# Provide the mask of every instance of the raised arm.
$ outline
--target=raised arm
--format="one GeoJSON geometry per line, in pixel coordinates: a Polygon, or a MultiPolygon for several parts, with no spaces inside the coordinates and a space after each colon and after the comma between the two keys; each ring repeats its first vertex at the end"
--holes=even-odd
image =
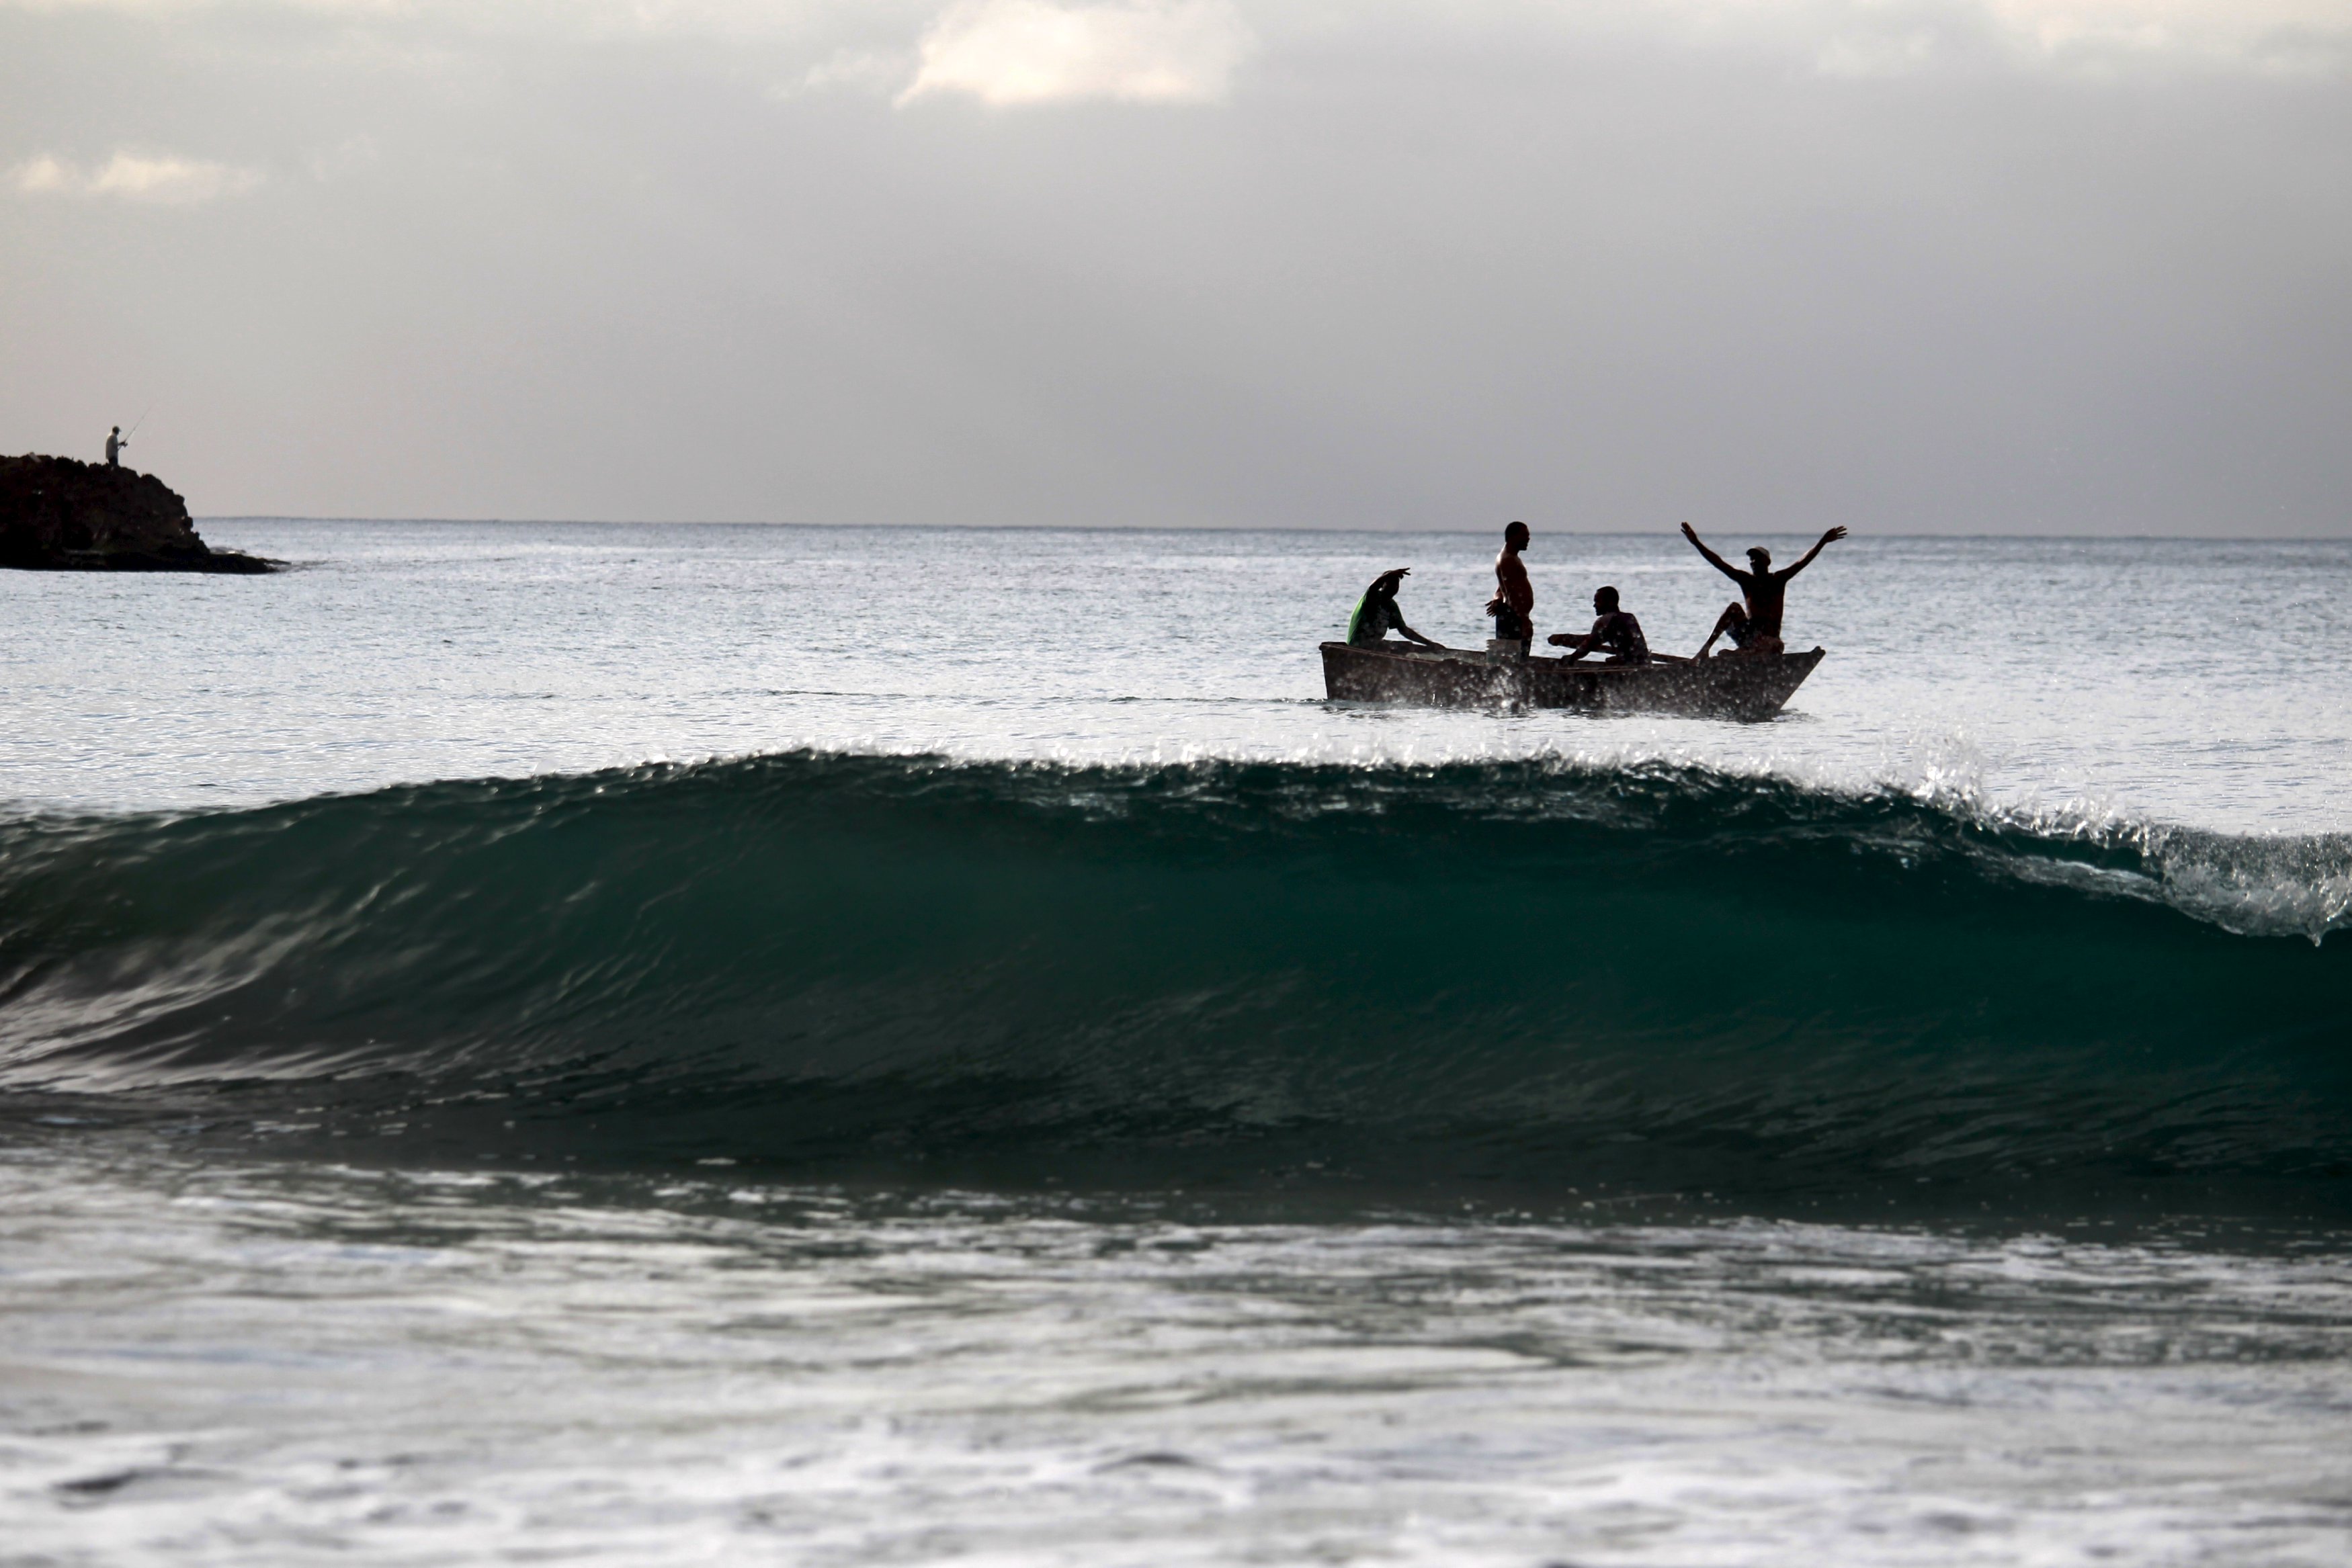
{"type": "Polygon", "coordinates": [[[1703,543],[1689,522],[1685,521],[1681,524],[1681,532],[1707,561],[1721,572],[1746,586],[1745,575],[1731,566],[1722,558],[1703,543]]]}
{"type": "Polygon", "coordinates": [[[1846,538],[1848,530],[1843,526],[1835,526],[1825,531],[1819,540],[1797,561],[1779,574],[1783,580],[1795,575],[1810,564],[1828,543],[1846,538]]]}

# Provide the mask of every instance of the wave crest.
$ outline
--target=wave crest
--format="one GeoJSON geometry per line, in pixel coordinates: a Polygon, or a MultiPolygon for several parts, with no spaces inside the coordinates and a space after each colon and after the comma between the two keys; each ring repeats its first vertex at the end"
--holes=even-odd
{"type": "Polygon", "coordinates": [[[181,1086],[278,1086],[333,1119],[467,1147],[560,1134],[616,1158],[764,1157],[816,1165],[983,1151],[1047,1163],[1111,1150],[1175,1174],[1242,1157],[1298,1166],[1412,1159],[1558,1186],[1638,1158],[1708,1180],[1828,1184],[2094,1168],[2123,1180],[2230,1172],[2341,1186],[2351,1143],[2351,946],[2330,939],[2352,902],[2352,845],[2340,837],[2267,841],[1996,811],[1891,789],[1849,794],[1673,765],[1587,768],[1527,762],[1370,768],[1241,762],[1100,768],[807,753],[578,777],[421,786],[234,812],[0,825],[0,1089],[131,1095],[181,1086]]]}

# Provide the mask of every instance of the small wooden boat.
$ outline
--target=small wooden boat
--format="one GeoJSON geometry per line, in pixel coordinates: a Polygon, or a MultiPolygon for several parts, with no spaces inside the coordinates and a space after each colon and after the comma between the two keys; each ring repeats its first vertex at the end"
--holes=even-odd
{"type": "Polygon", "coordinates": [[[1643,665],[1611,665],[1557,657],[1508,658],[1469,650],[1431,650],[1399,642],[1366,647],[1329,641],[1320,644],[1329,699],[1445,706],[1503,706],[1575,709],[1594,712],[1656,712],[1753,721],[1776,715],[1825,655],[1823,648],[1765,657],[1726,656],[1699,661],[1664,659],[1643,665]]]}

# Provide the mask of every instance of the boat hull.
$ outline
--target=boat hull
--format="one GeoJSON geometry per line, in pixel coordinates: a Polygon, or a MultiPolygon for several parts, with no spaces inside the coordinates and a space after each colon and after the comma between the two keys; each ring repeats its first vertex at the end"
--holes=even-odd
{"type": "Polygon", "coordinates": [[[1769,657],[1727,656],[1703,661],[1616,666],[1542,657],[1493,661],[1486,653],[1454,650],[1438,653],[1328,642],[1320,644],[1329,699],[1442,706],[1563,708],[1591,712],[1657,712],[1752,721],[1773,717],[1826,654],[1822,648],[1769,657]]]}

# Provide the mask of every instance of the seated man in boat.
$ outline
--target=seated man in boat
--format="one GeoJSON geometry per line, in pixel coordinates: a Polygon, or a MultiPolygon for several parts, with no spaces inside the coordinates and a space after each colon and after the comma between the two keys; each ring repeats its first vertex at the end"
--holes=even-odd
{"type": "Polygon", "coordinates": [[[1597,649],[1609,653],[1605,663],[1611,665],[1648,664],[1652,658],[1637,618],[1620,608],[1620,592],[1612,585],[1597,589],[1592,601],[1597,618],[1591,632],[1580,638],[1570,632],[1553,633],[1547,641],[1554,646],[1573,646],[1566,660],[1574,663],[1597,649]]]}
{"type": "Polygon", "coordinates": [[[1741,586],[1746,604],[1736,601],[1727,606],[1696,657],[1705,660],[1717,639],[1728,632],[1739,656],[1778,656],[1785,651],[1780,636],[1787,581],[1807,567],[1828,543],[1848,537],[1843,526],[1831,528],[1796,563],[1777,572],[1771,570],[1769,551],[1759,547],[1747,550],[1751,570],[1738,570],[1701,541],[1687,520],[1681,525],[1681,531],[1706,559],[1741,586]]]}
{"type": "Polygon", "coordinates": [[[1495,562],[1498,591],[1486,606],[1486,612],[1495,618],[1495,639],[1518,643],[1523,654],[1534,635],[1531,615],[1536,597],[1519,553],[1528,546],[1532,535],[1524,521],[1512,521],[1506,528],[1504,548],[1495,562]]]}
{"type": "Polygon", "coordinates": [[[1417,632],[1404,622],[1396,600],[1402,576],[1410,574],[1410,569],[1395,569],[1379,575],[1364,592],[1349,619],[1346,641],[1353,646],[1376,646],[1384,641],[1387,632],[1392,628],[1407,639],[1428,648],[1442,649],[1443,645],[1417,632]]]}

